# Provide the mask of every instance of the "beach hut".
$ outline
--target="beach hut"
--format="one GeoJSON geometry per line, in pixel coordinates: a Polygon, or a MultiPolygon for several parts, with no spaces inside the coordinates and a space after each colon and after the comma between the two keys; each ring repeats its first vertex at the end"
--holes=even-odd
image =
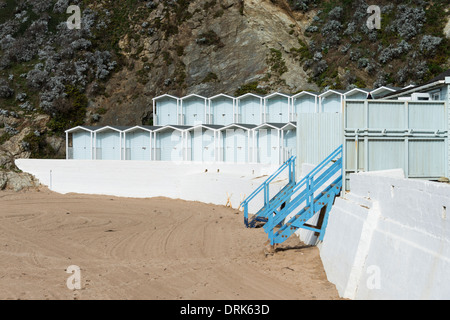
{"type": "Polygon", "coordinates": [[[180,105],[182,117],[180,120],[183,120],[178,124],[183,125],[192,126],[200,124],[207,124],[207,98],[195,94],[191,94],[180,99],[180,105]]]}
{"type": "Polygon", "coordinates": [[[136,126],[123,131],[124,149],[125,147],[123,160],[133,160],[148,161],[152,160],[153,133],[157,129],[161,127],[149,126],[136,126]]]}
{"type": "Polygon", "coordinates": [[[252,151],[251,146],[252,146],[253,130],[257,125],[243,124],[232,124],[219,129],[219,145],[220,143],[219,161],[230,163],[247,163],[252,161],[251,155],[252,151]]]}
{"type": "Polygon", "coordinates": [[[128,127],[106,126],[96,130],[94,133],[95,149],[95,160],[122,160],[122,134],[123,130],[130,128],[128,127]]]}
{"type": "Polygon", "coordinates": [[[94,131],[99,127],[80,126],[75,127],[66,131],[66,159],[81,160],[93,160],[93,141],[94,131]]]}
{"type": "Polygon", "coordinates": [[[217,125],[197,125],[186,130],[186,145],[187,145],[185,157],[186,160],[196,162],[215,162],[218,158],[217,154],[219,142],[218,139],[219,134],[218,131],[223,128],[223,126],[217,125]]]}
{"type": "Polygon", "coordinates": [[[263,102],[264,98],[258,95],[250,93],[248,93],[236,98],[237,113],[235,121],[233,122],[239,123],[243,123],[256,125],[260,125],[263,121],[263,102]]]}
{"type": "Polygon", "coordinates": [[[342,103],[344,99],[344,95],[345,91],[339,90],[329,90],[319,95],[319,112],[328,113],[342,113],[342,103]]]}
{"type": "Polygon", "coordinates": [[[157,161],[184,161],[185,138],[185,134],[186,130],[190,128],[189,126],[178,126],[166,126],[159,128],[154,131],[154,138],[153,159],[157,161]]]}
{"type": "Polygon", "coordinates": [[[281,163],[281,149],[282,145],[281,143],[282,135],[281,131],[285,124],[277,123],[266,123],[256,127],[255,130],[256,147],[257,155],[257,162],[264,164],[270,164],[277,165],[281,163]]]}
{"type": "Polygon", "coordinates": [[[291,110],[290,121],[297,121],[299,114],[304,113],[316,113],[319,111],[318,106],[318,93],[306,91],[303,91],[291,97],[291,110]]]}
{"type": "Polygon", "coordinates": [[[367,89],[355,88],[349,91],[344,94],[344,99],[347,100],[364,100],[368,98],[371,90],[367,89]]]}
{"type": "Polygon", "coordinates": [[[179,113],[180,113],[179,108],[179,98],[166,94],[165,94],[160,96],[153,99],[153,111],[154,119],[153,123],[155,126],[176,125],[180,124],[179,113]]]}
{"type": "Polygon", "coordinates": [[[297,126],[296,122],[291,122],[284,125],[281,129],[281,138],[282,142],[281,159],[280,164],[285,162],[292,156],[297,156],[297,126]]]}
{"type": "Polygon", "coordinates": [[[277,92],[264,97],[264,122],[281,123],[285,123],[289,122],[290,102],[292,96],[282,93],[277,92]]]}
{"type": "Polygon", "coordinates": [[[212,97],[208,99],[209,104],[208,109],[208,117],[209,115],[208,123],[215,125],[227,125],[231,124],[235,122],[235,98],[231,96],[224,94],[220,94],[212,97]]]}

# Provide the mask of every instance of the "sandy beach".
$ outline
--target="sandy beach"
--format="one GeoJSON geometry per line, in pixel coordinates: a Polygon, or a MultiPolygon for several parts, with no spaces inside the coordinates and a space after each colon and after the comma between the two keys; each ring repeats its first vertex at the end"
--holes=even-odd
{"type": "Polygon", "coordinates": [[[42,189],[18,192],[0,191],[0,299],[96,300],[100,299],[167,300],[294,300],[330,300],[339,299],[335,286],[328,282],[316,247],[306,247],[294,236],[273,255],[265,255],[263,250],[267,237],[262,229],[245,229],[243,222],[243,214],[234,209],[194,202],[161,198],[147,199],[135,199],[72,194],[61,195],[42,189]],[[65,281],[72,275],[65,272],[71,265],[80,266],[81,290],[69,290],[65,281]]]}

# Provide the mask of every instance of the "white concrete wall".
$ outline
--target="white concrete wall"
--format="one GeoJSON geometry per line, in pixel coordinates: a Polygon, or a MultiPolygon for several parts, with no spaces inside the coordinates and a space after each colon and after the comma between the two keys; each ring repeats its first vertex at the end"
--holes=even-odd
{"type": "Polygon", "coordinates": [[[342,297],[353,299],[398,299],[402,300],[439,299],[450,299],[450,218],[450,185],[418,180],[406,180],[402,170],[391,170],[384,172],[363,173],[351,175],[352,190],[342,198],[338,198],[331,212],[325,238],[320,248],[322,260],[329,280],[334,283],[342,297]]]}
{"type": "MultiPolygon", "coordinates": [[[[15,164],[23,171],[32,174],[44,185],[49,187],[53,191],[64,194],[71,193],[107,195],[123,197],[142,198],[163,197],[208,203],[220,205],[226,205],[229,197],[233,208],[238,208],[241,202],[248,196],[273,173],[277,170],[278,166],[255,164],[202,163],[180,162],[119,161],[59,160],[48,160],[18,159],[15,164]]],[[[288,183],[287,175],[281,176],[270,186],[272,196],[288,183]]],[[[249,208],[249,213],[256,213],[263,205],[261,197],[251,202],[249,208]]]]}

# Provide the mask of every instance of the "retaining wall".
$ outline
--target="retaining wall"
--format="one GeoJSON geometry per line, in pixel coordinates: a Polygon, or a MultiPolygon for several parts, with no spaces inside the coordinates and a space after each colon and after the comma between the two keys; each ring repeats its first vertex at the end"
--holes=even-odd
{"type": "Polygon", "coordinates": [[[450,299],[450,218],[450,185],[426,181],[405,179],[402,169],[389,171],[353,174],[350,176],[352,188],[350,193],[346,193],[342,198],[338,198],[330,214],[329,222],[325,238],[320,247],[320,253],[329,281],[335,284],[342,297],[352,299],[405,299],[409,300],[432,299],[450,299]]]}
{"type": "MultiPolygon", "coordinates": [[[[108,195],[123,197],[144,198],[163,197],[221,205],[226,205],[229,199],[233,208],[238,208],[241,202],[271,175],[279,166],[252,164],[204,163],[130,161],[100,161],[78,160],[47,160],[19,159],[15,161],[19,169],[36,177],[43,185],[47,186],[53,191],[64,194],[69,193],[108,195]]],[[[288,182],[287,175],[273,182],[270,189],[272,197],[288,182]]],[[[259,200],[253,201],[249,207],[250,213],[256,213],[263,205],[263,197],[259,200]]]]}

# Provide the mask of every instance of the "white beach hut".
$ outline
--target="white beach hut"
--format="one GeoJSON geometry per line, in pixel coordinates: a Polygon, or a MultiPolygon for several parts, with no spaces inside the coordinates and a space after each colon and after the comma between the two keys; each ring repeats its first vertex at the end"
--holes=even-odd
{"type": "Polygon", "coordinates": [[[263,104],[264,98],[258,95],[250,93],[248,93],[236,98],[236,103],[237,109],[236,114],[236,118],[234,122],[239,123],[243,123],[256,125],[260,125],[263,121],[263,104]]]}
{"type": "Polygon", "coordinates": [[[123,130],[130,128],[128,127],[110,126],[106,126],[96,130],[94,133],[95,149],[95,160],[122,160],[122,134],[123,130]]]}
{"type": "Polygon", "coordinates": [[[66,131],[66,159],[81,160],[92,160],[94,157],[93,153],[94,141],[93,142],[94,132],[99,127],[79,126],[75,127],[66,131]]]}
{"type": "Polygon", "coordinates": [[[180,99],[181,120],[178,125],[183,125],[192,126],[200,124],[207,124],[207,98],[199,95],[193,94],[184,97],[180,99]]]}
{"type": "Polygon", "coordinates": [[[179,106],[179,98],[168,94],[165,94],[160,96],[153,99],[153,111],[154,119],[153,123],[155,126],[176,125],[180,124],[179,113],[180,115],[179,106]]]}
{"type": "Polygon", "coordinates": [[[319,112],[319,108],[318,101],[319,100],[318,93],[306,91],[303,91],[297,94],[296,94],[291,97],[291,110],[290,121],[297,121],[299,114],[304,113],[315,113],[319,112]]]}
{"type": "Polygon", "coordinates": [[[124,147],[124,153],[123,160],[138,160],[142,161],[146,160],[148,161],[152,160],[152,148],[154,143],[153,134],[154,131],[161,127],[149,126],[136,126],[123,131],[124,147]]]}
{"type": "Polygon", "coordinates": [[[363,100],[367,99],[370,93],[370,90],[368,89],[355,88],[349,91],[344,94],[344,99],[347,100],[363,100]]]}
{"type": "Polygon", "coordinates": [[[190,128],[186,130],[186,151],[185,158],[187,161],[200,162],[213,162],[217,161],[218,157],[219,143],[219,130],[223,128],[223,126],[217,125],[205,125],[201,124],[190,128]]]}
{"type": "Polygon", "coordinates": [[[292,156],[297,156],[297,126],[296,122],[291,122],[286,124],[281,128],[282,142],[281,159],[280,164],[285,162],[292,156]]]}
{"type": "Polygon", "coordinates": [[[326,113],[342,113],[343,106],[342,105],[344,98],[345,91],[339,90],[329,90],[319,95],[319,112],[326,113]]]}
{"type": "Polygon", "coordinates": [[[215,125],[227,125],[231,124],[235,122],[235,98],[231,96],[224,94],[218,94],[208,99],[209,104],[208,109],[208,123],[215,125]]]}
{"type": "Polygon", "coordinates": [[[285,123],[289,122],[290,104],[291,96],[287,94],[277,92],[269,95],[264,98],[264,122],[281,123],[285,123]]]}
{"type": "Polygon", "coordinates": [[[252,162],[251,153],[252,155],[253,137],[253,129],[257,126],[248,124],[231,124],[220,129],[219,132],[219,161],[230,163],[245,163],[252,162]]]}
{"type": "Polygon", "coordinates": [[[184,153],[186,140],[185,138],[186,130],[190,128],[189,126],[180,126],[165,126],[155,130],[154,133],[154,138],[153,159],[157,161],[184,161],[184,153]]]}
{"type": "Polygon", "coordinates": [[[277,165],[280,164],[282,159],[281,155],[282,139],[282,128],[286,125],[281,123],[267,123],[260,125],[255,128],[255,133],[257,156],[257,163],[277,165]]]}

